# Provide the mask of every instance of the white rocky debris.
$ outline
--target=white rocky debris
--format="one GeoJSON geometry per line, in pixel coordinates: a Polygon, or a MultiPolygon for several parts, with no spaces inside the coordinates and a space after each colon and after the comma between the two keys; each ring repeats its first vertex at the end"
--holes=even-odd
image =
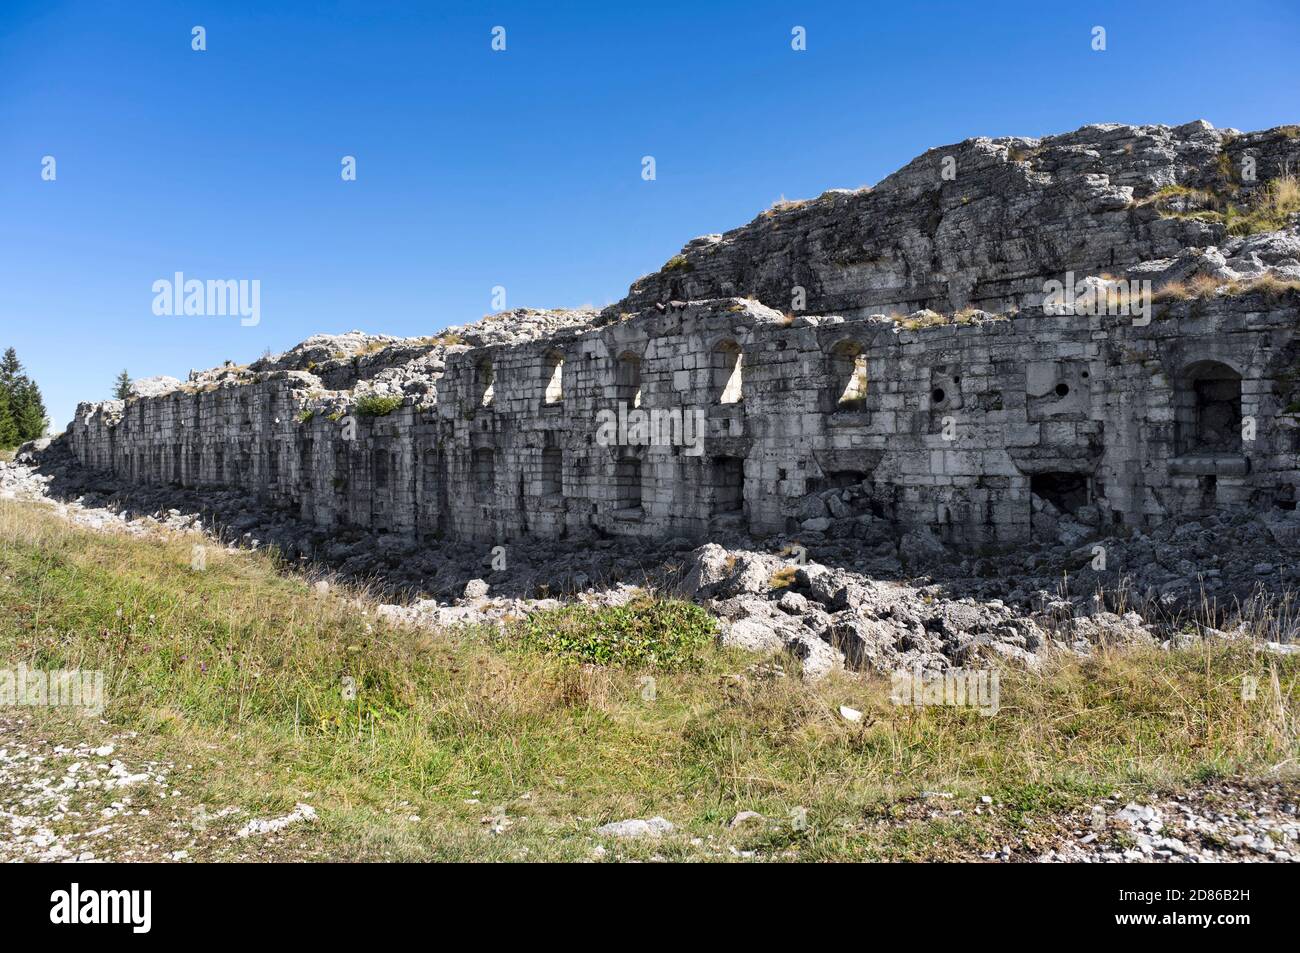
{"type": "Polygon", "coordinates": [[[292,811],[280,817],[269,819],[255,819],[251,820],[238,830],[235,836],[241,838],[252,836],[261,836],[280,831],[292,825],[302,822],[311,822],[316,820],[318,814],[313,807],[304,803],[298,803],[292,811]]]}
{"type": "Polygon", "coordinates": [[[594,833],[598,836],[610,837],[619,839],[656,838],[672,832],[675,828],[673,824],[661,816],[656,816],[648,819],[629,819],[603,825],[595,829],[594,833]]]}
{"type": "Polygon", "coordinates": [[[1147,803],[1125,802],[1116,795],[1073,818],[1074,835],[1037,859],[1043,862],[1300,862],[1300,816],[1296,802],[1279,786],[1263,783],[1216,782],[1147,803]]]}

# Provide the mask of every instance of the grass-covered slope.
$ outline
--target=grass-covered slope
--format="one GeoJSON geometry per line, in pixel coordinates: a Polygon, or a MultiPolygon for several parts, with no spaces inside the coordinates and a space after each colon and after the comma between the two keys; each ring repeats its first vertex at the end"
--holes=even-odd
{"type": "MultiPolygon", "coordinates": [[[[603,843],[610,857],[847,859],[972,857],[1012,841],[1028,852],[1049,847],[1054,816],[1116,792],[1130,798],[1219,776],[1266,776],[1295,757],[1297,662],[1228,645],[1184,651],[1103,652],[1091,658],[1050,660],[1038,672],[1002,671],[1000,711],[986,718],[973,709],[899,707],[889,702],[889,682],[842,673],[807,685],[789,667],[715,649],[704,617],[692,606],[650,599],[619,609],[570,609],[524,622],[503,636],[484,630],[433,633],[388,626],[364,594],[333,588],[323,594],[265,556],[207,548],[205,570],[192,569],[195,539],[140,537],[76,528],[44,507],[0,502],[0,667],[100,669],[107,674],[106,724],[59,710],[23,709],[27,729],[71,740],[107,730],[134,730],[139,755],[178,765],[177,784],[213,814],[232,806],[263,817],[309,802],[320,818],[283,842],[286,855],[379,859],[586,859],[603,843]],[[678,829],[656,842],[610,842],[591,833],[606,821],[656,815],[667,817],[678,829]],[[922,792],[951,792],[943,818],[920,808],[922,792]],[[730,830],[732,816],[752,809],[768,819],[730,830]],[[1249,673],[1259,681],[1257,697],[1243,701],[1240,680],[1249,673]],[[858,723],[840,716],[841,705],[864,712],[858,723]]],[[[221,853],[198,843],[192,860],[221,853]]],[[[0,779],[0,806],[13,797],[0,779]]]]}

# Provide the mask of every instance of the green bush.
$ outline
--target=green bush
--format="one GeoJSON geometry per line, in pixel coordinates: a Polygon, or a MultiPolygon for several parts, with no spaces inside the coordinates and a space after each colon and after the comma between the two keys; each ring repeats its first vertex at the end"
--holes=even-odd
{"type": "Polygon", "coordinates": [[[507,636],[514,645],[578,662],[664,670],[697,670],[701,663],[700,653],[715,637],[716,623],[705,610],[689,602],[644,597],[618,607],[570,605],[537,613],[513,624],[507,636]]]}
{"type": "Polygon", "coordinates": [[[356,404],[356,413],[361,416],[372,417],[379,417],[386,416],[398,408],[402,402],[402,397],[383,397],[375,395],[368,395],[359,398],[356,404]]]}

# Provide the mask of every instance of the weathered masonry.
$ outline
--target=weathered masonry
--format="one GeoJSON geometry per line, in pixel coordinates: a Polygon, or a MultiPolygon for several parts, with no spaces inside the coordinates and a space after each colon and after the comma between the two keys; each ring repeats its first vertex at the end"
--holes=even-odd
{"type": "Polygon", "coordinates": [[[780,203],[740,229],[698,238],[605,311],[514,311],[423,341],[353,334],[315,337],[279,357],[148,384],[128,401],[81,405],[65,439],[82,462],[132,481],[245,488],[322,529],[353,526],[415,542],[443,538],[483,541],[611,535],[700,538],[720,530],[873,539],[899,525],[925,526],[957,544],[983,544],[1084,536],[1107,525],[1141,527],[1214,509],[1296,507],[1300,400],[1300,126],[1245,133],[1195,122],[1179,126],[1096,125],[1044,139],[976,139],[928,151],[871,189],[834,190],[804,202],[780,203]],[[1050,286],[1126,288],[1144,307],[1061,314],[1043,306],[1050,286]]]}
{"type": "Polygon", "coordinates": [[[1032,538],[1035,507],[1044,501],[1091,524],[1120,523],[1138,526],[1211,508],[1295,506],[1300,443],[1292,391],[1300,370],[1297,294],[1251,294],[1163,304],[1146,327],[1126,317],[1024,314],[912,329],[884,319],[789,318],[745,299],[697,302],[513,346],[449,349],[434,398],[410,398],[386,416],[307,414],[319,403],[320,380],[310,372],[275,370],[206,391],[172,393],[80,408],[67,437],[81,462],[140,482],[239,486],[289,508],[323,529],[350,524],[415,540],[499,541],[531,535],[558,538],[598,534],[702,537],[722,526],[759,534],[818,533],[872,537],[874,520],[924,525],[956,543],[1007,542],[1032,538]],[[864,488],[862,511],[828,510],[816,492],[853,484],[864,488]],[[657,434],[601,425],[643,410],[657,434]]]}

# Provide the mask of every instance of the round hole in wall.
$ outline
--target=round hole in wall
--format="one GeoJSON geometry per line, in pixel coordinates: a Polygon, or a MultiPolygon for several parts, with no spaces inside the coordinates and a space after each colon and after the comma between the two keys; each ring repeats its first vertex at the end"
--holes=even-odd
{"type": "Polygon", "coordinates": [[[1085,370],[1081,372],[1081,378],[1086,379],[1090,378],[1089,377],[1089,372],[1085,370]]]}
{"type": "Polygon", "coordinates": [[[1055,389],[1055,391],[1058,397],[1063,398],[1069,394],[1070,390],[1069,385],[1063,382],[1058,384],[1055,389]]]}
{"type": "Polygon", "coordinates": [[[941,388],[935,388],[932,392],[931,396],[932,402],[936,404],[941,403],[945,400],[946,396],[945,391],[941,388]]]}

